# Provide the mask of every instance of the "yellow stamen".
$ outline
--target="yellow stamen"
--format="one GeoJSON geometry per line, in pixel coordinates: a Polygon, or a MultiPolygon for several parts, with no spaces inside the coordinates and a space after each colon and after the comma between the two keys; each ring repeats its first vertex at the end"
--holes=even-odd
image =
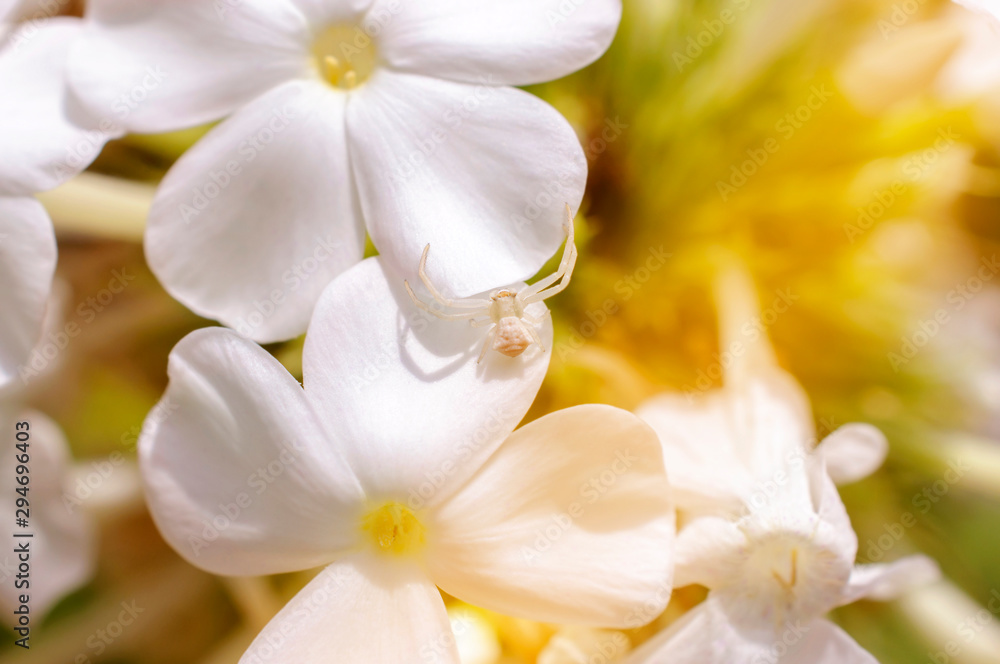
{"type": "Polygon", "coordinates": [[[362,520],[362,529],[368,533],[378,550],[387,553],[400,554],[417,552],[425,544],[426,534],[424,526],[409,509],[397,502],[388,502],[368,513],[362,520]]]}
{"type": "Polygon", "coordinates": [[[794,548],[791,552],[791,563],[790,578],[787,582],[777,571],[772,570],[772,574],[776,581],[787,591],[791,590],[796,585],[797,579],[797,558],[798,550],[794,548]]]}
{"type": "Polygon", "coordinates": [[[315,35],[312,47],[313,63],[318,69],[320,76],[333,86],[345,90],[353,88],[364,83],[373,73],[377,62],[375,39],[359,26],[344,24],[335,24],[320,31],[315,35]]]}
{"type": "Polygon", "coordinates": [[[333,56],[327,55],[324,59],[324,63],[326,66],[326,73],[328,80],[335,85],[339,82],[341,67],[339,60],[333,56]]]}

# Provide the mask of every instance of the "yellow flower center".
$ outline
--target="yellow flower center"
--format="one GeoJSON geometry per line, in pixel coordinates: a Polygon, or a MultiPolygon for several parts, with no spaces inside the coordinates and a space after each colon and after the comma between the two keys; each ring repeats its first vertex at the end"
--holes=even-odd
{"type": "Polygon", "coordinates": [[[317,34],[313,44],[312,50],[317,68],[323,78],[332,85],[344,89],[351,89],[367,80],[374,70],[376,63],[376,52],[374,40],[359,25],[333,25],[317,34]]]}
{"type": "Polygon", "coordinates": [[[368,534],[378,550],[386,553],[401,554],[414,553],[420,550],[425,543],[426,535],[425,527],[409,509],[397,502],[388,502],[367,513],[362,521],[362,529],[368,534]]]}

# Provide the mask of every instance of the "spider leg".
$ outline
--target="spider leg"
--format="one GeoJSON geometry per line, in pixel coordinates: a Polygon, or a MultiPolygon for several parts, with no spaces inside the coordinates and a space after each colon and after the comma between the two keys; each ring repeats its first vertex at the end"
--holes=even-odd
{"type": "Polygon", "coordinates": [[[529,323],[533,325],[539,325],[543,322],[540,319],[526,312],[522,312],[521,318],[529,323]]]}
{"type": "Polygon", "coordinates": [[[527,287],[520,295],[525,304],[542,300],[561,291],[568,286],[578,256],[578,252],[575,243],[575,233],[570,209],[567,203],[566,208],[567,217],[564,226],[567,236],[563,253],[559,268],[552,274],[527,287]],[[553,287],[561,278],[562,282],[553,287]]]}
{"type": "Polygon", "coordinates": [[[437,310],[418,298],[408,283],[404,280],[404,285],[409,295],[417,307],[443,320],[466,320],[480,315],[481,311],[476,311],[457,313],[448,313],[437,310]]]}
{"type": "Polygon", "coordinates": [[[489,305],[491,301],[480,298],[466,298],[454,300],[444,297],[433,284],[426,273],[426,262],[428,255],[430,245],[428,244],[424,248],[419,265],[418,274],[422,282],[434,298],[436,300],[443,305],[455,308],[481,308],[489,305]]]}
{"type": "Polygon", "coordinates": [[[489,331],[486,336],[481,352],[477,360],[477,365],[481,362],[489,349],[490,348],[496,334],[497,327],[494,325],[489,331]]]}
{"type": "Polygon", "coordinates": [[[469,324],[473,327],[483,327],[487,325],[493,323],[492,318],[489,317],[485,317],[481,319],[471,319],[469,324]]]}
{"type": "Polygon", "coordinates": [[[530,325],[525,326],[528,332],[532,339],[538,346],[543,353],[546,351],[545,347],[536,329],[530,325]]]}

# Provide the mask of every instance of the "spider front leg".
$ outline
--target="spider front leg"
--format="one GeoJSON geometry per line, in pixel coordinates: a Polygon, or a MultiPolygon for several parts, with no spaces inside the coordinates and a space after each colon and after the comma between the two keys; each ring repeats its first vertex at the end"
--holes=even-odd
{"type": "Polygon", "coordinates": [[[416,306],[425,311],[443,320],[466,320],[474,318],[482,314],[479,310],[459,313],[448,313],[437,310],[418,298],[408,283],[404,280],[404,285],[407,292],[416,306]]]}
{"type": "MultiPolygon", "coordinates": [[[[488,307],[491,301],[478,298],[466,298],[455,300],[444,297],[433,284],[426,273],[426,263],[430,246],[428,243],[424,248],[418,268],[418,275],[425,286],[437,302],[445,306],[456,308],[462,308],[467,309],[488,307]]],[[[412,292],[407,283],[407,289],[412,292]]]]}
{"type": "Polygon", "coordinates": [[[572,216],[568,203],[566,209],[566,219],[564,225],[567,237],[560,265],[556,272],[529,286],[521,295],[525,304],[541,301],[564,290],[569,284],[578,255],[575,243],[575,236],[572,216]]]}
{"type": "Polygon", "coordinates": [[[522,319],[533,325],[539,325],[543,322],[540,319],[532,315],[525,311],[521,315],[522,319]]]}

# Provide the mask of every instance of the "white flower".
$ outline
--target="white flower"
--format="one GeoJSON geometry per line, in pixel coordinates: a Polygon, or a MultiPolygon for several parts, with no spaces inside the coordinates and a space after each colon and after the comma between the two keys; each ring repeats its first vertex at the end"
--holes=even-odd
{"type": "Polygon", "coordinates": [[[0,394],[19,380],[19,370],[27,361],[31,352],[40,338],[56,262],[56,242],[51,223],[41,204],[32,197],[0,197],[0,284],[0,312],[4,313],[0,325],[0,394]]]}
{"type": "Polygon", "coordinates": [[[623,632],[611,630],[572,626],[564,628],[554,634],[538,656],[537,664],[612,664],[623,660],[631,648],[630,640],[623,632]]]}
{"type": "Polygon", "coordinates": [[[16,369],[25,361],[40,335],[56,261],[55,237],[48,215],[32,195],[62,183],[88,165],[110,135],[85,113],[67,89],[65,71],[69,48],[83,25],[80,21],[68,18],[35,20],[15,26],[14,21],[36,13],[34,3],[7,2],[0,6],[0,91],[0,117],[4,118],[0,139],[0,283],[5,284],[0,293],[0,389],[16,378],[16,369]]]}
{"type": "Polygon", "coordinates": [[[115,110],[132,132],[158,132],[229,117],[178,161],[161,185],[149,219],[145,245],[150,266],[170,293],[187,306],[260,342],[290,338],[303,332],[320,293],[332,278],[362,258],[366,227],[378,249],[398,273],[412,277],[424,246],[432,243],[436,258],[431,277],[460,297],[533,275],[560,244],[563,203],[578,207],[586,180],[586,160],[573,130],[561,115],[538,98],[509,86],[548,81],[574,71],[598,58],[610,43],[620,18],[621,0],[257,0],[173,3],[152,1],[88,1],[88,35],[73,51],[72,82],[91,108],[103,113],[115,110]]]}
{"type": "Polygon", "coordinates": [[[711,589],[707,600],[631,656],[626,662],[729,663],[797,662],[815,664],[876,661],[838,628],[821,617],[832,609],[860,598],[889,599],[911,585],[936,578],[937,566],[925,556],[911,556],[886,565],[854,566],[858,541],[832,480],[852,482],[874,471],[884,460],[888,445],[880,431],[868,425],[850,424],[838,429],[813,450],[815,433],[807,397],[792,377],[773,364],[773,353],[759,329],[747,334],[746,321],[759,320],[748,283],[732,274],[723,280],[719,346],[731,355],[724,389],[690,397],[663,395],[650,400],[636,411],[658,432],[671,473],[679,513],[686,520],[677,537],[675,586],[699,584],[711,589]]]}
{"type": "Polygon", "coordinates": [[[84,584],[93,575],[95,563],[92,523],[81,512],[68,510],[63,500],[70,487],[70,458],[68,445],[58,425],[41,413],[23,409],[9,398],[0,405],[0,430],[7,441],[0,455],[0,512],[11,522],[4,530],[3,547],[0,551],[0,608],[7,617],[21,605],[20,595],[28,595],[31,614],[36,619],[46,613],[64,596],[84,584]],[[24,496],[15,492],[23,486],[17,482],[20,450],[16,447],[17,432],[28,433],[26,451],[30,459],[30,482],[24,496]],[[29,505],[28,528],[17,527],[14,521],[19,498],[27,498],[29,505]],[[18,550],[27,545],[30,552],[29,578],[18,578],[20,561],[18,550]],[[32,538],[14,536],[31,532],[32,538]],[[18,423],[26,423],[29,428],[17,427],[18,423]],[[18,586],[17,582],[30,584],[18,586]]]}
{"type": "Polygon", "coordinates": [[[676,586],[698,583],[711,589],[707,599],[660,635],[645,644],[626,661],[630,664],[661,662],[712,664],[779,662],[809,664],[875,663],[874,659],[839,628],[821,617],[832,609],[862,598],[890,600],[911,586],[934,580],[939,573],[934,562],[922,555],[908,556],[889,564],[853,565],[858,542],[836,490],[821,461],[813,458],[796,467],[793,463],[778,470],[775,477],[782,477],[767,505],[739,520],[710,516],[695,518],[680,530],[677,543],[676,586]]]}
{"type": "Polygon", "coordinates": [[[979,13],[1000,23],[1000,1],[996,0],[954,0],[959,4],[971,10],[979,13]]]}
{"type": "MultiPolygon", "coordinates": [[[[22,604],[20,595],[28,595],[31,615],[42,616],[65,595],[81,586],[92,576],[95,565],[92,521],[67,501],[73,480],[69,447],[59,426],[44,414],[24,408],[28,388],[17,382],[0,391],[0,431],[6,443],[0,450],[0,512],[12,520],[12,527],[6,530],[0,555],[0,608],[8,616],[22,604]],[[16,579],[21,561],[16,551],[27,541],[30,553],[29,578],[16,579]],[[29,471],[27,488],[18,481],[18,469],[26,460],[29,471]],[[13,520],[19,516],[28,520],[28,528],[17,527],[13,520]],[[26,508],[18,499],[27,500],[27,516],[16,513],[17,508],[26,508]],[[32,538],[16,537],[16,533],[32,533],[32,538]],[[18,582],[29,584],[19,587],[18,582]]],[[[61,290],[57,288],[48,307],[44,328],[48,333],[63,324],[61,290]]]]}
{"type": "MultiPolygon", "coordinates": [[[[380,259],[368,259],[332,281],[316,308],[303,351],[304,390],[267,352],[230,330],[211,328],[188,335],[171,353],[167,396],[174,413],[148,421],[139,443],[140,464],[153,517],[167,541],[194,565],[218,574],[257,575],[328,566],[268,624],[241,661],[309,661],[333,657],[339,662],[457,661],[455,642],[437,586],[459,599],[493,610],[548,622],[625,626],[647,603],[662,610],[670,584],[673,514],[659,448],[653,432],[631,414],[608,406],[582,406],[554,413],[512,431],[530,405],[546,371],[548,354],[532,349],[513,359],[492,353],[480,366],[475,362],[485,331],[436,319],[415,307],[398,279],[388,277],[380,259]]],[[[549,345],[553,332],[543,304],[535,302],[528,310],[543,321],[541,337],[549,345]]]]}
{"type": "Polygon", "coordinates": [[[89,115],[68,88],[66,71],[70,48],[81,33],[83,22],[68,16],[48,19],[37,19],[15,26],[0,41],[0,88],[5,92],[0,98],[0,116],[5,120],[0,135],[0,195],[9,196],[29,195],[55,187],[84,169],[97,156],[107,139],[119,132],[109,118],[89,115]]]}
{"type": "MultiPolygon", "coordinates": [[[[946,101],[961,104],[1000,93],[1000,22],[987,17],[980,13],[955,7],[938,22],[948,26],[959,35],[960,45],[953,53],[939,75],[936,84],[937,91],[946,101]]],[[[974,3],[961,3],[973,10],[974,3]]],[[[991,115],[990,119],[995,125],[995,118],[991,115]]]]}

